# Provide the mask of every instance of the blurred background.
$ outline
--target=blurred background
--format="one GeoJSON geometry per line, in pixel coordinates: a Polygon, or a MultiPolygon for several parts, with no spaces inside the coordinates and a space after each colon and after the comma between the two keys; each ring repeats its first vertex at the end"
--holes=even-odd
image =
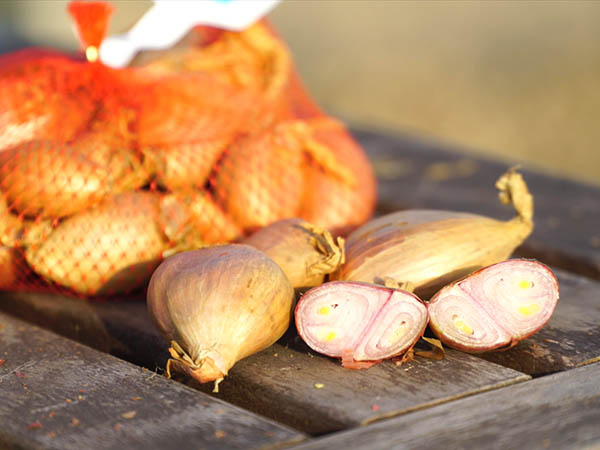
{"type": "MultiPolygon", "coordinates": [[[[600,1],[438,2],[370,0],[283,0],[268,17],[288,43],[300,72],[309,90],[324,109],[355,127],[395,134],[409,134],[451,145],[466,153],[522,164],[528,168],[600,186],[600,1]]],[[[67,1],[37,0],[0,0],[0,52],[25,45],[42,45],[74,50],[78,47],[66,9],[67,1]]],[[[111,34],[126,31],[150,5],[149,0],[113,1],[117,8],[111,24],[111,34]]]]}

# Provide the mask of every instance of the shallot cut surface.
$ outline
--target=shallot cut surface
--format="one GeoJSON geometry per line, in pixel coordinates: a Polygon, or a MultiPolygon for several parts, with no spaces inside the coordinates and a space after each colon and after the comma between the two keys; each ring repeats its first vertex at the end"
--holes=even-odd
{"type": "Polygon", "coordinates": [[[428,314],[425,306],[419,299],[409,292],[364,283],[350,282],[329,282],[310,290],[300,299],[295,312],[295,317],[298,333],[313,350],[332,357],[346,357],[351,349],[355,361],[379,360],[402,354],[412,347],[423,333],[427,323],[428,314]]]}
{"type": "Polygon", "coordinates": [[[528,260],[512,259],[484,268],[465,278],[445,287],[432,298],[428,306],[431,328],[446,345],[466,351],[479,352],[511,346],[540,330],[550,319],[559,298],[559,288],[556,278],[550,269],[539,262],[528,260]]]}

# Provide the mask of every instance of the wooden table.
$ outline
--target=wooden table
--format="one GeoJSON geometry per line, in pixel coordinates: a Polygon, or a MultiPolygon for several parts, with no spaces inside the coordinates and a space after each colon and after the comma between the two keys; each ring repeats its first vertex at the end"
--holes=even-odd
{"type": "MultiPolygon", "coordinates": [[[[0,293],[0,448],[41,449],[125,448],[129,449],[270,448],[318,449],[347,448],[519,448],[600,448],[600,189],[524,170],[524,175],[535,197],[536,229],[516,255],[536,258],[553,267],[560,281],[561,297],[555,315],[542,331],[508,351],[475,356],[451,350],[441,362],[418,358],[399,367],[388,361],[364,371],[347,371],[336,361],[311,352],[291,330],[273,347],[237,363],[216,394],[189,380],[167,380],[163,375],[168,347],[148,320],[143,299],[120,299],[114,302],[87,302],[54,294],[0,293]]],[[[357,131],[356,135],[371,156],[379,178],[378,214],[411,207],[463,210],[505,219],[513,213],[498,203],[493,183],[508,165],[474,158],[429,142],[357,131]]]]}

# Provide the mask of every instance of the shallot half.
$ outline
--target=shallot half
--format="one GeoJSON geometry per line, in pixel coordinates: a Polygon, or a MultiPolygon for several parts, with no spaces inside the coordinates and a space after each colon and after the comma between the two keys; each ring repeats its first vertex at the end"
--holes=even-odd
{"type": "Polygon", "coordinates": [[[298,302],[295,312],[295,323],[300,336],[314,351],[333,357],[342,358],[343,367],[357,369],[368,367],[370,362],[401,355],[409,351],[423,334],[428,322],[428,314],[425,305],[414,295],[408,291],[364,283],[352,282],[329,282],[308,291],[298,302]]]}
{"type": "Polygon", "coordinates": [[[539,331],[549,320],[556,306],[559,296],[559,286],[556,278],[550,269],[537,261],[518,259],[511,259],[485,268],[447,286],[434,295],[428,304],[431,330],[447,345],[468,352],[481,352],[496,349],[513,347],[519,341],[539,331]]]}

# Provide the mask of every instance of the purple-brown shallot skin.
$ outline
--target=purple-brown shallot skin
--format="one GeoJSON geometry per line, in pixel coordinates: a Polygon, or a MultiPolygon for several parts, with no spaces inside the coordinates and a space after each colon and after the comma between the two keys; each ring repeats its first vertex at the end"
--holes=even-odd
{"type": "Polygon", "coordinates": [[[501,203],[511,203],[517,215],[506,222],[479,215],[453,211],[433,210],[404,210],[378,217],[363,225],[348,236],[346,242],[346,262],[330,279],[379,283],[386,278],[403,281],[410,281],[415,287],[414,292],[425,301],[446,285],[484,267],[506,260],[521,243],[529,236],[533,229],[533,199],[523,178],[516,170],[512,169],[502,175],[496,182],[501,203]]]}
{"type": "Polygon", "coordinates": [[[472,353],[507,349],[539,331],[550,320],[559,298],[559,288],[557,278],[548,267],[538,261],[523,259],[511,259],[486,267],[448,285],[435,294],[428,303],[429,319],[430,328],[443,343],[450,347],[472,353]]]}
{"type": "Polygon", "coordinates": [[[279,265],[295,288],[305,290],[322,284],[326,274],[332,273],[340,267],[344,260],[343,240],[339,239],[335,241],[329,231],[321,227],[317,227],[302,219],[296,218],[290,218],[277,221],[257,231],[242,241],[243,244],[249,245],[265,253],[279,265]]]}
{"type": "Polygon", "coordinates": [[[351,350],[355,361],[369,361],[380,360],[400,355],[409,350],[423,334],[428,320],[427,308],[415,295],[406,291],[366,283],[337,281],[323,284],[310,290],[299,300],[295,310],[296,327],[300,336],[313,350],[331,357],[342,358],[351,350]]]}

